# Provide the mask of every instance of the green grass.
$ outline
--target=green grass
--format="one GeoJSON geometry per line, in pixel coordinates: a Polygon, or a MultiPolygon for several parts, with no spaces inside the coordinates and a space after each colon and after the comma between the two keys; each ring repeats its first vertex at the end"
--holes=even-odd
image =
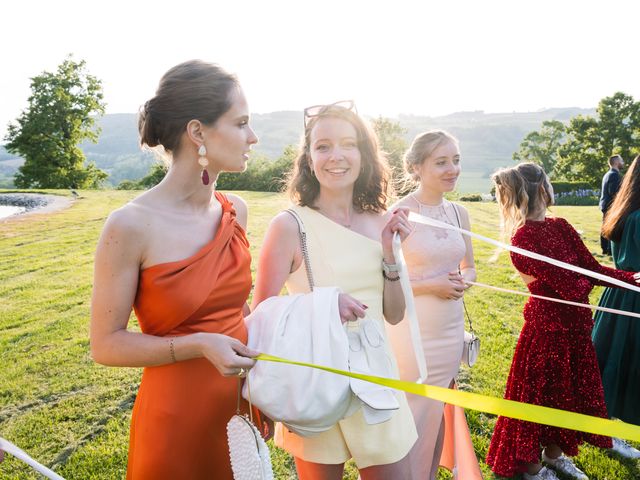
{"type": "MultiPolygon", "coordinates": [[[[141,373],[141,369],[109,368],[94,364],[89,357],[88,330],[94,249],[103,223],[108,213],[132,198],[137,193],[122,191],[83,191],[79,200],[69,209],[51,214],[22,216],[0,223],[0,425],[0,435],[15,443],[68,479],[111,479],[124,477],[128,443],[128,423],[141,373]]],[[[467,296],[467,304],[482,340],[482,354],[475,367],[461,371],[461,388],[483,394],[502,396],[517,336],[522,323],[521,310],[524,298],[473,288],[467,296]]],[[[595,448],[583,447],[576,462],[593,480],[640,478],[640,462],[624,461],[595,448]]],[[[282,195],[241,191],[248,204],[250,213],[248,233],[255,264],[259,247],[270,218],[289,203],[282,195]]],[[[474,241],[479,281],[522,290],[521,282],[504,252],[493,261],[494,247],[474,241]]],[[[598,251],[598,233],[601,217],[597,207],[555,207],[554,212],[569,219],[583,234],[591,251],[598,251]]],[[[475,411],[467,411],[475,447],[480,460],[486,455],[495,418],[475,411]]],[[[469,203],[474,231],[494,238],[498,229],[497,206],[487,203],[469,203]]],[[[24,479],[37,478],[30,468],[9,456],[0,466],[0,479],[24,479]]],[[[277,478],[296,478],[291,458],[273,446],[273,462],[277,478]]],[[[344,478],[357,479],[357,473],[353,464],[348,464],[344,478]]],[[[485,478],[495,478],[482,462],[485,478]]],[[[599,294],[597,290],[591,298],[595,302],[599,294]]]]}

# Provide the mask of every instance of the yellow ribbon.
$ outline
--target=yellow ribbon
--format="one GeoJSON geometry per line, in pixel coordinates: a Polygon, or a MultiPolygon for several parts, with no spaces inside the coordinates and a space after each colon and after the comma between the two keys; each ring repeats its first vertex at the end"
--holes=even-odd
{"type": "Polygon", "coordinates": [[[255,359],[313,368],[369,382],[436,400],[469,409],[546,425],[600,435],[636,441],[640,441],[640,426],[548,407],[530,404],[435,386],[355,373],[323,366],[290,360],[266,354],[259,354],[255,359]]]}

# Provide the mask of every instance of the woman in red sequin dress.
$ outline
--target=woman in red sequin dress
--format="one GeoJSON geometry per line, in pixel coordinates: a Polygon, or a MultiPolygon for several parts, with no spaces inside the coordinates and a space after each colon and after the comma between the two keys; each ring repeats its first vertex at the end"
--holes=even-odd
{"type": "MultiPolygon", "coordinates": [[[[604,418],[608,417],[595,352],[590,337],[593,324],[591,310],[530,298],[524,308],[524,323],[516,348],[507,382],[505,398],[512,400],[567,410],[604,418]]],[[[498,171],[493,178],[506,233],[512,234],[512,245],[634,284],[634,273],[601,266],[593,257],[573,227],[564,219],[545,216],[547,207],[552,204],[553,192],[547,176],[539,166],[531,163],[524,163],[515,167],[498,171]]],[[[540,450],[543,446],[542,459],[547,465],[572,477],[583,479],[588,477],[566,457],[578,454],[578,446],[585,441],[599,447],[611,448],[611,439],[604,437],[499,416],[487,456],[487,462],[495,473],[509,478],[522,471],[525,479],[557,479],[554,472],[540,464],[540,450]]],[[[576,273],[513,253],[511,259],[531,293],[589,304],[589,294],[595,284],[610,285],[576,273]]]]}

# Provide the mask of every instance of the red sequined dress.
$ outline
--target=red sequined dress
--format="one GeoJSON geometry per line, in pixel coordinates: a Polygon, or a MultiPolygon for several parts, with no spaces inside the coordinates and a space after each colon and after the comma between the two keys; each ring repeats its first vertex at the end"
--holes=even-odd
{"type": "MultiPolygon", "coordinates": [[[[590,336],[593,325],[591,310],[530,298],[524,308],[524,323],[515,351],[506,387],[505,398],[518,401],[562,409],[605,418],[608,417],[604,399],[604,394],[595,352],[590,336]]],[[[499,416],[486,459],[493,472],[509,478],[524,470],[524,463],[539,463],[541,446],[556,444],[569,456],[577,455],[579,444],[585,441],[599,447],[611,448],[611,439],[605,437],[531,423],[499,416]]],[[[633,273],[601,266],[593,257],[573,227],[563,218],[547,218],[543,221],[527,221],[513,236],[512,245],[634,284],[633,273]]],[[[543,262],[512,253],[511,260],[518,271],[535,278],[528,286],[530,293],[589,304],[589,294],[594,285],[611,285],[543,262]]]]}

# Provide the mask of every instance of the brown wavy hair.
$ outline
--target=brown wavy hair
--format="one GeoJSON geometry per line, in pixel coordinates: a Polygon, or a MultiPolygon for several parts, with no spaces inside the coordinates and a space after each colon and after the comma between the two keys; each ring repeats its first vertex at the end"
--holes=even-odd
{"type": "Polygon", "coordinates": [[[503,231],[506,238],[511,238],[518,228],[524,225],[529,215],[538,211],[547,209],[553,202],[552,188],[548,178],[542,167],[534,163],[526,162],[510,168],[501,169],[492,175],[492,179],[496,186],[496,196],[500,209],[503,231]]]}
{"type": "Polygon", "coordinates": [[[606,214],[604,222],[601,231],[602,235],[606,238],[617,242],[621,240],[626,220],[629,215],[640,208],[640,165],[640,154],[632,162],[623,178],[620,189],[616,195],[612,204],[606,214]]]}
{"type": "Polygon", "coordinates": [[[379,148],[377,136],[370,126],[357,114],[343,107],[333,106],[323,111],[320,115],[310,118],[306,126],[297,157],[294,162],[294,168],[287,180],[287,191],[292,201],[299,205],[314,208],[314,203],[318,196],[320,189],[320,185],[316,177],[312,174],[310,152],[310,134],[320,118],[332,117],[342,119],[354,126],[357,134],[357,142],[361,157],[361,171],[354,185],[353,198],[353,205],[356,210],[362,212],[366,211],[379,213],[386,210],[388,200],[392,193],[392,187],[390,182],[391,174],[386,158],[379,148]]]}

